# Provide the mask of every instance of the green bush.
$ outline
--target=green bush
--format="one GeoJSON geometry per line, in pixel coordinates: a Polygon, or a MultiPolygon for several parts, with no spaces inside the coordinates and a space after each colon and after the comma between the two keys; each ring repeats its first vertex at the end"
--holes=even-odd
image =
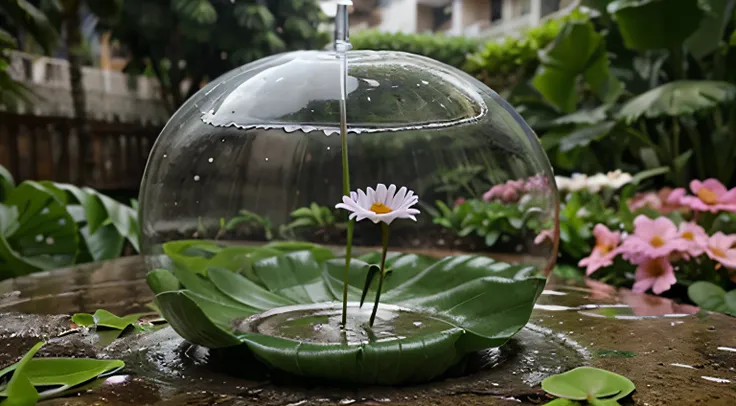
{"type": "Polygon", "coordinates": [[[510,36],[501,41],[489,41],[483,47],[467,57],[463,70],[479,79],[495,90],[499,91],[509,88],[534,72],[539,64],[538,52],[546,47],[555,39],[565,22],[573,18],[579,19],[584,18],[582,14],[576,11],[559,19],[548,20],[542,24],[526,31],[522,36],[516,37],[510,36]]]}
{"type": "Polygon", "coordinates": [[[467,55],[477,51],[482,42],[478,40],[464,37],[457,37],[440,34],[421,34],[387,33],[374,30],[365,30],[352,35],[350,39],[353,49],[401,51],[425,56],[461,69],[465,64],[467,55]]]}

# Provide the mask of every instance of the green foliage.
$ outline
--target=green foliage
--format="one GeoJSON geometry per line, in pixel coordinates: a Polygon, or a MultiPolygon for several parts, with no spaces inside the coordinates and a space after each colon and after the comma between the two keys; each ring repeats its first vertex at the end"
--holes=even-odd
{"type": "Polygon", "coordinates": [[[30,406],[35,405],[37,401],[71,394],[85,390],[89,384],[102,379],[115,373],[125,366],[124,361],[114,360],[105,360],[78,358],[32,358],[42,346],[44,342],[39,342],[17,363],[0,371],[0,380],[8,384],[0,384],[0,398],[4,398],[0,405],[5,406],[30,406]],[[9,382],[7,376],[11,376],[9,382]]]}
{"type": "Polygon", "coordinates": [[[686,186],[688,179],[715,177],[727,185],[736,173],[736,164],[731,158],[736,150],[736,141],[730,136],[736,129],[733,102],[736,97],[736,77],[728,67],[734,57],[732,49],[721,45],[728,41],[730,21],[725,15],[730,15],[736,2],[732,0],[685,0],[672,3],[660,0],[618,0],[610,2],[586,2],[588,6],[601,11],[600,17],[591,17],[589,21],[577,19],[566,23],[553,43],[540,53],[541,66],[534,76],[526,77],[539,92],[529,92],[524,81],[510,93],[511,100],[534,127],[555,167],[563,171],[603,172],[620,168],[632,173],[665,165],[671,169],[666,181],[686,186]]]}
{"type": "Polygon", "coordinates": [[[333,228],[342,228],[346,227],[346,223],[337,221],[333,210],[326,206],[320,206],[314,203],[307,207],[302,207],[295,210],[289,215],[294,219],[280,229],[280,233],[286,237],[301,229],[316,230],[323,230],[333,228]]]}
{"type": "Polygon", "coordinates": [[[133,209],[91,189],[44,181],[40,182],[26,181],[17,186],[4,168],[0,172],[0,255],[0,278],[14,277],[43,270],[49,270],[80,263],[105,260],[120,256],[127,241],[134,249],[139,250],[137,216],[133,209]]]}
{"type": "Polygon", "coordinates": [[[247,233],[250,233],[253,229],[263,233],[265,239],[269,241],[273,239],[273,227],[269,219],[247,210],[240,210],[240,215],[232,218],[226,222],[223,218],[220,221],[220,230],[218,234],[218,237],[227,232],[241,228],[245,228],[247,233]]]}
{"type": "Polygon", "coordinates": [[[577,12],[562,19],[549,20],[538,26],[530,29],[518,37],[507,37],[503,42],[491,41],[484,44],[481,49],[467,57],[467,61],[463,69],[484,82],[493,89],[499,92],[510,88],[524,79],[537,68],[539,63],[538,52],[543,49],[555,39],[566,20],[581,18],[577,12]]]}
{"type": "Polygon", "coordinates": [[[430,213],[433,217],[433,223],[455,231],[459,237],[476,236],[482,238],[487,247],[493,247],[502,235],[513,236],[518,236],[525,227],[534,226],[526,222],[534,219],[534,214],[539,212],[533,205],[508,204],[498,201],[492,201],[488,202],[476,199],[472,199],[455,205],[451,210],[444,202],[436,201],[436,209],[429,209],[430,213]]]}
{"type": "Polygon", "coordinates": [[[198,90],[201,82],[214,80],[221,75],[241,65],[272,54],[288,50],[320,48],[328,42],[328,36],[317,29],[323,18],[316,0],[295,1],[277,0],[256,1],[252,0],[222,1],[206,0],[170,0],[153,2],[145,0],[127,0],[118,19],[111,25],[113,38],[121,42],[133,56],[125,71],[133,74],[141,74],[150,67],[163,86],[166,100],[173,111],[198,90]],[[182,92],[182,84],[187,80],[193,83],[188,92],[182,92]]]}
{"type": "Polygon", "coordinates": [[[698,281],[689,286],[688,291],[688,296],[695,304],[704,309],[728,314],[736,316],[736,289],[727,292],[719,286],[710,282],[704,281],[698,281]]]}
{"type": "MultiPolygon", "coordinates": [[[[542,382],[542,389],[548,393],[562,399],[578,401],[586,401],[590,404],[603,404],[618,405],[617,401],[631,394],[635,389],[635,384],[625,377],[602,369],[588,367],[579,367],[567,372],[545,378],[542,382]]],[[[575,403],[561,401],[555,404],[563,405],[575,403]]]]}
{"type": "MultiPolygon", "coordinates": [[[[357,383],[393,384],[428,380],[440,374],[470,352],[503,344],[527,322],[535,300],[544,286],[544,278],[529,277],[534,268],[504,264],[483,256],[453,257],[437,259],[409,254],[389,253],[386,265],[393,270],[383,287],[383,303],[421,309],[429,315],[442,314],[442,328],[397,341],[371,341],[353,346],[338,344],[313,344],[237,330],[235,321],[273,308],[287,305],[333,302],[342,297],[345,260],[316,245],[285,243],[258,248],[248,247],[223,247],[212,257],[212,243],[197,241],[175,242],[176,248],[164,247],[164,251],[179,252],[184,245],[193,253],[200,252],[203,256],[176,257],[174,273],[184,289],[161,292],[156,297],[156,303],[165,318],[180,335],[191,342],[213,348],[242,346],[255,354],[259,360],[275,368],[299,375],[357,383]],[[242,258],[228,266],[217,257],[242,258]],[[450,283],[457,288],[447,291],[450,283]]],[[[365,283],[365,273],[376,252],[352,260],[349,270],[349,300],[359,301],[365,283]]]]}
{"type": "Polygon", "coordinates": [[[123,330],[129,326],[134,326],[143,314],[133,314],[123,317],[119,317],[103,309],[99,309],[94,314],[78,313],[72,316],[72,321],[79,326],[90,327],[101,327],[119,330],[123,330]]]}
{"type": "Polygon", "coordinates": [[[458,68],[463,67],[469,54],[476,52],[481,44],[478,40],[459,36],[449,36],[441,34],[419,34],[391,33],[374,30],[364,30],[351,35],[350,41],[354,49],[399,51],[412,53],[428,57],[458,68]]]}

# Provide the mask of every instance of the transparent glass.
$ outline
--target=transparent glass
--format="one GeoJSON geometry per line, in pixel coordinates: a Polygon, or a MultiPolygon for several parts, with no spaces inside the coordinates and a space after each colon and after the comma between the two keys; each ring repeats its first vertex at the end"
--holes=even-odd
{"type": "Polygon", "coordinates": [[[417,55],[389,52],[347,52],[347,80],[338,53],[326,52],[292,52],[270,57],[232,71],[204,87],[173,116],[154,145],[145,173],[140,198],[142,250],[152,271],[148,279],[163,315],[180,335],[191,342],[213,348],[248,347],[264,363],[292,374],[364,384],[395,384],[436,379],[472,353],[502,345],[526,324],[556,257],[558,198],[550,165],[536,137],[519,115],[493,91],[461,71],[417,55]],[[405,187],[419,197],[407,201],[418,214],[385,196],[386,188],[406,198],[405,187]],[[348,221],[348,211],[335,205],[341,203],[364,207],[356,223],[348,221]],[[346,194],[343,173],[347,162],[350,185],[346,194]],[[385,218],[400,213],[389,225],[385,218]]]}
{"type": "MultiPolygon", "coordinates": [[[[194,238],[261,245],[271,240],[303,240],[344,249],[347,212],[333,208],[343,197],[339,105],[339,61],[333,52],[306,51],[275,55],[231,71],[199,90],[170,120],[155,143],[145,171],[140,195],[142,250],[154,264],[162,242],[194,238]],[[292,216],[295,210],[315,205],[326,208],[330,215],[323,219],[292,216]]],[[[419,196],[417,221],[397,220],[391,224],[390,248],[437,255],[446,252],[480,253],[531,265],[545,271],[555,260],[554,232],[539,233],[546,229],[554,230],[558,201],[551,167],[534,133],[514,109],[484,84],[456,69],[424,57],[396,52],[352,51],[348,53],[347,111],[349,164],[351,189],[374,187],[379,183],[408,187],[419,196]],[[476,216],[443,216],[444,205],[451,210],[461,201],[477,200],[476,216]]],[[[353,247],[381,247],[380,228],[368,221],[357,222],[353,247]]]]}

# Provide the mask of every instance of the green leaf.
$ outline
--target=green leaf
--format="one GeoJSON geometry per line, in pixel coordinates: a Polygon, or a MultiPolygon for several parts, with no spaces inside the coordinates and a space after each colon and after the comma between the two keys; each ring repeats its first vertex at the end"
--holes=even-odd
{"type": "Polygon", "coordinates": [[[291,212],[290,216],[293,217],[308,217],[312,218],[313,214],[311,209],[307,207],[301,207],[291,212]]]}
{"type": "MultiPolygon", "coordinates": [[[[392,384],[425,381],[439,375],[472,351],[501,345],[527,323],[535,300],[544,286],[544,278],[529,277],[534,271],[533,267],[513,266],[479,256],[448,257],[440,260],[410,254],[388,253],[386,263],[392,270],[391,276],[385,280],[384,287],[387,299],[382,302],[422,312],[437,322],[423,334],[390,341],[370,341],[359,345],[317,344],[280,337],[237,331],[236,326],[255,313],[291,304],[334,303],[342,294],[345,258],[335,258],[321,263],[314,257],[321,254],[320,250],[310,249],[265,258],[252,264],[260,284],[230,269],[209,268],[205,275],[190,269],[177,269],[174,274],[187,289],[197,289],[198,293],[188,290],[163,292],[156,296],[156,303],[162,314],[179,335],[191,342],[213,348],[233,347],[243,343],[261,361],[271,366],[295,374],[358,383],[392,384]]],[[[357,257],[351,261],[349,272],[349,299],[357,302],[363,291],[368,264],[357,257]]],[[[381,254],[373,252],[360,257],[375,259],[381,254]]]]}
{"type": "Polygon", "coordinates": [[[269,290],[277,295],[291,299],[298,303],[316,303],[330,301],[335,298],[328,292],[322,278],[322,268],[310,251],[296,251],[285,255],[263,259],[254,264],[255,272],[269,290]]]}
{"type": "Polygon", "coordinates": [[[174,291],[179,290],[180,286],[178,279],[169,271],[165,269],[154,269],[147,274],[146,280],[148,285],[155,294],[170,291],[174,291]]]}
{"type": "Polygon", "coordinates": [[[364,301],[371,286],[371,283],[375,276],[380,273],[380,266],[373,264],[369,264],[366,273],[365,283],[361,294],[360,303],[360,307],[363,307],[364,301]]]}
{"type": "Polygon", "coordinates": [[[80,232],[87,250],[89,253],[92,261],[101,261],[119,258],[124,247],[125,240],[124,236],[120,235],[112,224],[108,224],[98,229],[90,235],[89,226],[85,226],[81,228],[80,232]]]}
{"type": "Polygon", "coordinates": [[[699,80],[682,80],[665,84],[640,95],[626,103],[619,112],[619,117],[628,123],[632,123],[641,117],[652,118],[657,118],[665,116],[675,116],[688,115],[713,108],[721,104],[733,101],[736,96],[736,85],[726,82],[699,80]]]}
{"type": "Polygon", "coordinates": [[[709,9],[702,20],[699,28],[686,40],[685,44],[689,50],[696,58],[700,59],[712,53],[718,49],[724,36],[728,23],[730,22],[735,1],[733,0],[704,0],[709,9]]]}
{"type": "Polygon", "coordinates": [[[223,250],[222,246],[213,242],[197,240],[184,240],[180,241],[175,241],[164,243],[162,248],[164,252],[172,261],[177,266],[199,273],[204,272],[209,261],[213,257],[219,252],[223,250]]]}
{"type": "Polygon", "coordinates": [[[172,9],[178,14],[199,24],[204,24],[206,25],[213,24],[218,20],[217,11],[209,0],[172,0],[171,5],[172,9]]]}
{"type": "MultiPolygon", "coordinates": [[[[34,358],[29,361],[23,369],[23,373],[34,387],[41,389],[39,399],[45,399],[56,396],[67,394],[88,382],[114,374],[125,366],[124,362],[119,360],[105,360],[78,358],[34,358]]],[[[13,371],[17,371],[17,363],[0,371],[0,378],[13,371]]],[[[0,396],[6,396],[6,391],[0,391],[0,396]]]]}
{"type": "Polygon", "coordinates": [[[155,303],[167,321],[179,335],[190,342],[211,348],[221,348],[239,345],[241,341],[233,335],[219,327],[211,320],[194,300],[182,290],[174,292],[166,292],[156,295],[155,303]]]}
{"type": "Polygon", "coordinates": [[[560,140],[559,148],[561,152],[566,152],[578,147],[584,147],[594,141],[598,141],[610,134],[611,130],[615,127],[616,123],[611,121],[607,121],[587,127],[580,128],[560,140]]]}
{"type": "Polygon", "coordinates": [[[5,200],[10,194],[15,187],[15,182],[11,173],[4,167],[0,164],[0,203],[4,202],[5,200]]]}
{"type": "Polygon", "coordinates": [[[581,405],[577,402],[572,400],[561,398],[559,398],[545,404],[545,406],[579,406],[581,405]]]}
{"type": "Polygon", "coordinates": [[[122,317],[119,317],[105,310],[99,309],[92,315],[81,313],[76,314],[72,317],[72,321],[79,326],[91,327],[90,326],[104,327],[119,330],[123,330],[129,326],[134,325],[140,318],[142,314],[133,314],[122,317]]]}
{"type": "Polygon", "coordinates": [[[733,289],[725,294],[724,297],[724,301],[728,309],[727,313],[731,315],[736,316],[736,289],[733,289]]]}
{"type": "Polygon", "coordinates": [[[65,267],[73,264],[78,252],[78,236],[76,223],[70,215],[56,193],[37,182],[25,181],[13,190],[4,203],[8,208],[2,210],[3,222],[15,217],[11,224],[1,226],[5,235],[0,236],[0,275],[5,277],[22,275],[41,270],[48,270],[65,267]],[[9,207],[13,215],[8,214],[9,207]],[[17,217],[13,214],[17,212],[17,217]]]}
{"type": "Polygon", "coordinates": [[[669,173],[672,168],[665,166],[660,167],[638,172],[637,174],[632,177],[631,184],[638,185],[642,183],[643,181],[653,177],[669,173]]]}
{"type": "Polygon", "coordinates": [[[579,99],[577,91],[577,84],[576,75],[553,68],[540,67],[532,82],[534,86],[547,101],[564,112],[568,113],[574,111],[579,99]]]}
{"type": "Polygon", "coordinates": [[[6,399],[0,402],[0,406],[30,406],[35,405],[39,398],[39,394],[31,382],[26,372],[28,365],[35,354],[45,343],[39,342],[32,347],[22,358],[18,363],[14,365],[14,373],[7,385],[5,392],[6,399]]]}
{"type": "Polygon", "coordinates": [[[629,48],[641,51],[653,49],[668,49],[674,47],[682,46],[683,42],[699,28],[705,12],[699,7],[698,0],[617,0],[610,3],[607,8],[608,12],[613,15],[625,44],[629,48]]]}
{"type": "Polygon", "coordinates": [[[729,312],[729,306],[726,302],[726,291],[719,286],[710,282],[702,281],[697,281],[688,287],[688,296],[695,304],[704,309],[724,313],[729,312]]]}
{"type": "Polygon", "coordinates": [[[557,397],[575,400],[588,400],[606,398],[616,401],[625,397],[635,390],[634,383],[625,377],[611,372],[596,368],[588,367],[579,367],[565,373],[548,377],[542,381],[542,389],[548,393],[557,397]]]}

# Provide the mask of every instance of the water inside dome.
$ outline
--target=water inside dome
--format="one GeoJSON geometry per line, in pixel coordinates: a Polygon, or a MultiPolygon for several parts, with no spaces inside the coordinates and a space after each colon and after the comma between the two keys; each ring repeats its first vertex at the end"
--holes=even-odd
{"type": "MultiPolygon", "coordinates": [[[[427,58],[399,52],[351,51],[346,54],[345,103],[346,131],[341,132],[341,59],[334,51],[300,51],[272,56],[232,71],[204,87],[171,118],[155,144],[145,171],[140,198],[142,249],[149,267],[179,280],[167,289],[156,288],[158,305],[168,321],[201,311],[219,332],[202,332],[192,323],[174,329],[186,339],[211,348],[247,344],[263,361],[288,372],[357,382],[390,383],[433,378],[469,352],[500,345],[524,325],[545,282],[539,280],[553,265],[556,255],[558,199],[551,167],[534,133],[513,108],[483,84],[460,71],[427,58]],[[266,347],[264,335],[298,343],[315,344],[312,360],[320,358],[319,346],[411,345],[413,334],[438,357],[452,350],[422,375],[368,376],[358,370],[368,368],[362,354],[355,370],[305,373],[303,359],[292,364],[266,347]],[[347,194],[343,176],[346,162],[355,209],[335,208],[347,194]],[[399,207],[412,193],[419,201],[399,207]],[[347,221],[352,209],[359,215],[356,222],[347,221]],[[399,216],[387,225],[386,213],[399,216]],[[434,336],[437,348],[425,344],[434,336]]],[[[295,360],[307,351],[302,347],[293,354],[295,360]]]]}

